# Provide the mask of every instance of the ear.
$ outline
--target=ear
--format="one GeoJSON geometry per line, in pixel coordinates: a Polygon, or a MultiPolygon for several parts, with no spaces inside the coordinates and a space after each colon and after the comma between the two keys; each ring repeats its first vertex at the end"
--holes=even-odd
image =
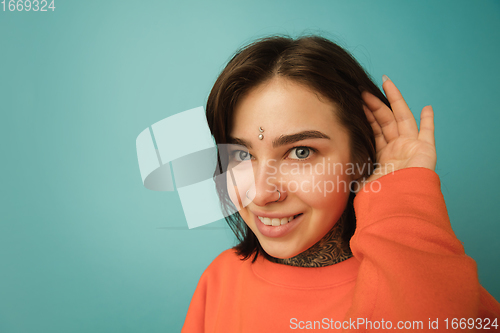
{"type": "Polygon", "coordinates": [[[361,188],[372,173],[373,173],[374,165],[373,161],[372,161],[369,156],[366,161],[362,162],[358,162],[360,161],[354,163],[354,169],[351,174],[351,182],[357,182],[357,188],[361,188]]]}

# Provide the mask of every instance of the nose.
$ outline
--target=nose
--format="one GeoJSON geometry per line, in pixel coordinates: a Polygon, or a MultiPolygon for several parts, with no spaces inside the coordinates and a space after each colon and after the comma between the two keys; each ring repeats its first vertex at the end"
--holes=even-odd
{"type": "Polygon", "coordinates": [[[285,187],[285,183],[281,178],[275,167],[273,167],[267,160],[267,163],[261,163],[253,166],[254,170],[254,174],[255,186],[253,186],[247,190],[246,195],[256,206],[264,206],[273,203],[281,202],[285,200],[287,196],[287,191],[285,187]]]}

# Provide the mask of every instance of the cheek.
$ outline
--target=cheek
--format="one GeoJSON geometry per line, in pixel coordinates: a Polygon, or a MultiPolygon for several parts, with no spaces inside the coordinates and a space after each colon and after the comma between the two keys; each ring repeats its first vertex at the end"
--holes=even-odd
{"type": "Polygon", "coordinates": [[[301,177],[301,179],[293,179],[288,182],[288,190],[294,194],[310,207],[316,210],[316,214],[322,211],[328,214],[334,214],[338,211],[342,211],[346,204],[349,193],[349,178],[338,175],[313,175],[306,177],[301,177]]]}
{"type": "Polygon", "coordinates": [[[246,195],[248,190],[255,187],[255,183],[251,163],[249,162],[242,162],[235,167],[229,168],[227,172],[220,177],[225,177],[225,181],[227,185],[226,189],[229,197],[231,201],[239,212],[241,210],[248,205],[251,201],[246,195]]]}
{"type": "Polygon", "coordinates": [[[226,178],[228,195],[231,201],[235,206],[242,219],[243,219],[246,225],[255,233],[256,227],[250,212],[244,208],[252,201],[246,197],[246,191],[254,186],[253,175],[249,178],[249,170],[232,170],[232,172],[226,172],[225,176],[226,178]]]}
{"type": "Polygon", "coordinates": [[[351,178],[346,172],[345,164],[336,163],[318,164],[320,163],[299,170],[299,166],[294,169],[288,170],[284,179],[288,191],[297,195],[303,198],[305,202],[330,204],[334,201],[349,194],[349,189],[351,178]]]}
{"type": "MultiPolygon", "coordinates": [[[[230,200],[238,211],[242,209],[243,205],[242,199],[243,201],[243,199],[240,193],[241,191],[239,187],[233,182],[232,178],[229,173],[226,173],[226,179],[225,179],[227,187],[226,186],[227,196],[228,196],[230,200]]],[[[229,211],[228,214],[230,213],[229,211]]]]}
{"type": "Polygon", "coordinates": [[[242,209],[244,210],[239,211],[239,213],[244,222],[250,229],[255,235],[259,235],[259,233],[256,225],[252,215],[247,209],[242,209]]]}

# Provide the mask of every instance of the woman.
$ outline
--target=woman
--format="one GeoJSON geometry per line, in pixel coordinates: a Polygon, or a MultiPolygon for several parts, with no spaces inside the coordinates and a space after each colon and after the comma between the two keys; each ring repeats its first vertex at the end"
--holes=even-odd
{"type": "Polygon", "coordinates": [[[254,184],[230,177],[218,192],[227,206],[240,207],[239,212],[226,219],[240,241],[236,247],[225,251],[215,259],[203,274],[193,297],[182,332],[279,332],[297,329],[342,329],[346,331],[365,331],[387,329],[441,330],[453,328],[453,318],[465,319],[468,329],[487,327],[497,330],[500,305],[479,285],[475,261],[467,256],[451,228],[435,167],[436,163],[433,111],[429,105],[422,110],[420,129],[396,86],[385,76],[383,86],[387,99],[355,60],[339,46],[321,37],[312,36],[303,38],[271,37],[257,41],[239,51],[228,64],[215,83],[207,102],[207,120],[216,142],[231,148],[220,156],[221,171],[236,171],[241,162],[251,165],[254,184]]]}

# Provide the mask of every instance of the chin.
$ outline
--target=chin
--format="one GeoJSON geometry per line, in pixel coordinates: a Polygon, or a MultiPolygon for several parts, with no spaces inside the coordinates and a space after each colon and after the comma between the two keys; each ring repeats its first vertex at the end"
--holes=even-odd
{"type": "Polygon", "coordinates": [[[307,249],[299,250],[295,249],[295,250],[288,248],[284,244],[280,244],[277,246],[273,246],[268,244],[264,245],[261,244],[262,247],[267,254],[275,258],[282,259],[288,259],[296,256],[306,250],[307,249]]]}

